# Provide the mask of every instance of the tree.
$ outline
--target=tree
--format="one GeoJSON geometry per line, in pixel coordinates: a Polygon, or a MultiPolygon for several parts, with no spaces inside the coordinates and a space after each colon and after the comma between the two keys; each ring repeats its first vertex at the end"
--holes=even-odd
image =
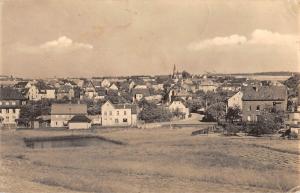
{"type": "Polygon", "coordinates": [[[183,79],[187,79],[191,77],[191,74],[184,70],[182,73],[182,77],[183,79]]]}
{"type": "Polygon", "coordinates": [[[139,119],[143,120],[146,122],[157,122],[170,121],[170,120],[172,116],[171,112],[167,109],[163,107],[159,107],[154,104],[150,103],[146,102],[148,103],[143,103],[143,104],[142,110],[139,115],[139,119]]]}
{"type": "Polygon", "coordinates": [[[226,120],[232,123],[235,121],[240,120],[241,118],[241,109],[237,106],[233,107],[229,107],[227,111],[226,118],[226,120]]]}
{"type": "Polygon", "coordinates": [[[281,111],[277,111],[269,109],[265,109],[265,110],[261,112],[261,113],[258,117],[257,121],[254,125],[250,126],[249,130],[246,132],[251,135],[259,136],[263,134],[271,134],[276,132],[283,126],[284,120],[284,113],[281,111]]]}
{"type": "Polygon", "coordinates": [[[187,101],[187,105],[191,112],[193,113],[197,113],[197,110],[203,107],[204,107],[205,103],[205,101],[200,99],[192,99],[194,100],[189,100],[187,101]]]}
{"type": "Polygon", "coordinates": [[[212,116],[216,121],[220,121],[220,120],[225,118],[226,110],[226,104],[222,102],[220,102],[210,105],[206,111],[206,114],[208,114],[212,116]]]}

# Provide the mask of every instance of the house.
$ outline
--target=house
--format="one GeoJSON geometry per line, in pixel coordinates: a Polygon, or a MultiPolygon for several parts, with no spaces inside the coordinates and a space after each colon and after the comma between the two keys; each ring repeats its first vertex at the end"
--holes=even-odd
{"type": "Polygon", "coordinates": [[[64,86],[59,87],[56,92],[56,99],[61,100],[67,98],[68,100],[72,100],[75,96],[75,92],[72,86],[62,85],[64,86]]]}
{"type": "Polygon", "coordinates": [[[204,91],[206,93],[210,91],[211,92],[215,92],[217,90],[218,86],[218,85],[211,80],[205,79],[203,80],[202,80],[200,84],[198,86],[198,90],[204,91]]]}
{"type": "Polygon", "coordinates": [[[72,117],[68,122],[68,128],[71,129],[87,129],[91,128],[91,120],[85,115],[76,115],[72,117]]]}
{"type": "Polygon", "coordinates": [[[135,126],[137,123],[137,108],[135,105],[129,104],[114,104],[108,100],[103,104],[101,108],[102,124],[104,126],[135,126]]]}
{"type": "Polygon", "coordinates": [[[139,101],[143,98],[149,96],[150,96],[150,90],[147,88],[134,88],[131,93],[132,95],[133,101],[139,101]]]}
{"type": "Polygon", "coordinates": [[[291,111],[288,115],[288,119],[285,124],[286,124],[287,128],[289,128],[291,131],[291,133],[294,133],[298,135],[299,138],[300,134],[300,85],[299,83],[297,90],[298,88],[298,98],[297,96],[298,103],[297,101],[298,105],[296,111],[292,112],[291,111]]]}
{"type": "Polygon", "coordinates": [[[177,112],[178,112],[182,113],[184,118],[188,118],[189,114],[190,114],[189,112],[189,108],[187,107],[186,106],[181,100],[176,100],[172,101],[168,108],[169,108],[169,109],[172,113],[177,112]]]}
{"type": "Polygon", "coordinates": [[[285,86],[263,86],[257,85],[259,86],[248,86],[242,89],[243,90],[242,103],[242,120],[245,121],[257,121],[258,116],[262,113],[260,112],[263,111],[267,109],[274,109],[278,111],[286,111],[287,107],[287,90],[285,86]]]}
{"type": "Polygon", "coordinates": [[[103,87],[107,87],[108,88],[111,84],[111,82],[107,79],[103,79],[101,83],[102,88],[103,87]]]}
{"type": "Polygon", "coordinates": [[[111,90],[118,90],[118,86],[117,88],[116,84],[112,83],[109,88],[111,90]]]}
{"type": "Polygon", "coordinates": [[[29,99],[27,100],[31,100],[35,101],[39,100],[39,92],[38,88],[34,85],[31,85],[30,87],[26,89],[26,92],[25,97],[29,99]]]}
{"type": "Polygon", "coordinates": [[[72,119],[73,116],[78,115],[87,115],[87,105],[85,104],[52,104],[51,109],[51,124],[50,122],[51,127],[67,127],[68,125],[68,121],[72,119]]]}
{"type": "Polygon", "coordinates": [[[0,88],[0,122],[2,126],[8,126],[8,127],[17,125],[17,120],[19,119],[20,115],[20,110],[22,105],[26,104],[26,100],[25,97],[23,97],[21,93],[15,89],[7,87],[8,88],[0,88]]]}
{"type": "Polygon", "coordinates": [[[38,82],[36,85],[36,86],[38,90],[38,95],[36,96],[38,96],[37,100],[46,99],[55,99],[56,97],[55,93],[55,89],[47,85],[43,82],[38,82]]]}
{"type": "Polygon", "coordinates": [[[242,111],[242,98],[243,94],[242,91],[239,91],[229,98],[228,98],[227,102],[227,106],[232,108],[237,107],[239,107],[242,111]]]}

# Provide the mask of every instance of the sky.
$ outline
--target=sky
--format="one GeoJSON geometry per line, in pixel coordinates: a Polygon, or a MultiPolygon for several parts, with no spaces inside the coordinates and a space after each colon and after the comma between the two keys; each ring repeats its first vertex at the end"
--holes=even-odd
{"type": "Polygon", "coordinates": [[[208,72],[227,73],[242,73],[266,71],[300,71],[299,60],[299,14],[300,0],[164,0],[25,0],[0,0],[1,12],[1,47],[0,54],[1,60],[0,70],[1,74],[25,77],[78,77],[159,74],[171,74],[174,63],[179,71],[185,70],[193,74],[199,74],[208,72]]]}

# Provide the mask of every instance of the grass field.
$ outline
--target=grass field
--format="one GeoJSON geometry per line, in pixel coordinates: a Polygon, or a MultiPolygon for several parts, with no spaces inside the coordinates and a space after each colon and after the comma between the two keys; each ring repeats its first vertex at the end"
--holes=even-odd
{"type": "MultiPolygon", "coordinates": [[[[124,129],[98,130],[92,135],[99,135],[110,139],[122,141],[125,145],[120,145],[104,142],[96,146],[37,149],[26,148],[22,141],[23,137],[62,135],[71,134],[71,131],[1,131],[1,158],[0,181],[0,192],[69,192],[140,193],[154,193],[167,192],[178,193],[201,192],[285,192],[300,184],[300,171],[299,166],[300,162],[299,141],[285,140],[273,138],[225,137],[214,134],[206,136],[191,136],[191,132],[195,130],[190,128],[180,129],[158,128],[145,130],[135,129],[124,129]]],[[[74,133],[82,134],[81,130],[74,133]]]]}

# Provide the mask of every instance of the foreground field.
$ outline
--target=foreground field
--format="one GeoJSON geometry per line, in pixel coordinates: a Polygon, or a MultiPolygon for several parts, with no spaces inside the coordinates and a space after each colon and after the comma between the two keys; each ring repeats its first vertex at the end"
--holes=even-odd
{"type": "MultiPolygon", "coordinates": [[[[195,130],[190,128],[182,129],[175,129],[162,128],[142,130],[137,129],[119,130],[99,130],[92,135],[100,135],[112,139],[122,141],[126,145],[118,145],[104,142],[96,146],[55,148],[49,149],[34,149],[26,148],[23,142],[23,137],[36,136],[63,135],[71,135],[71,131],[1,131],[1,157],[0,180],[0,192],[101,192],[108,193],[112,192],[125,193],[147,193],[170,192],[174,193],[205,192],[285,192],[299,184],[300,178],[299,141],[292,141],[277,139],[242,137],[229,138],[215,135],[203,136],[190,136],[191,132],[195,130]]],[[[83,133],[79,131],[75,133],[83,133]]]]}

